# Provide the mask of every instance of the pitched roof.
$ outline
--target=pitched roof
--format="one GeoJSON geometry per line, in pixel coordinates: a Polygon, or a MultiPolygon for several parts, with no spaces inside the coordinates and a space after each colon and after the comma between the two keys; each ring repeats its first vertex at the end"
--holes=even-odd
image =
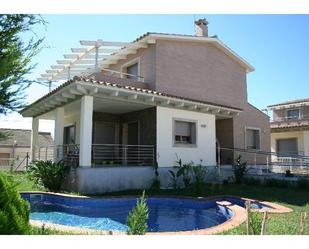
{"type": "Polygon", "coordinates": [[[281,103],[270,105],[267,107],[270,108],[279,106],[286,105],[298,104],[305,103],[309,102],[309,98],[302,98],[304,99],[299,99],[287,101],[281,103]]]}
{"type": "MultiPolygon", "coordinates": [[[[5,133],[9,135],[8,139],[0,141],[0,147],[4,145],[6,146],[10,145],[10,146],[14,144],[14,141],[16,141],[16,147],[30,147],[31,143],[31,130],[19,129],[12,129],[0,128],[0,132],[5,133]]],[[[38,145],[41,146],[49,146],[53,145],[53,140],[51,136],[51,133],[47,132],[39,132],[38,141],[38,145]]]]}
{"type": "Polygon", "coordinates": [[[173,40],[177,39],[188,40],[198,42],[205,42],[214,44],[214,45],[230,57],[246,68],[247,72],[253,72],[255,69],[252,65],[234,51],[220,40],[217,36],[213,36],[207,37],[193,35],[183,34],[168,33],[154,32],[147,32],[136,39],[132,42],[134,43],[138,42],[149,37],[153,37],[155,39],[161,38],[162,39],[169,39],[173,40]]]}
{"type": "Polygon", "coordinates": [[[232,109],[236,111],[242,111],[242,109],[236,107],[215,103],[206,101],[202,101],[184,97],[169,94],[152,90],[148,89],[130,86],[111,83],[105,81],[101,81],[95,80],[91,78],[75,76],[73,79],[68,81],[64,83],[41,98],[37,100],[20,111],[19,113],[23,114],[25,111],[29,109],[43,100],[56,93],[65,87],[70,85],[76,82],[82,83],[82,82],[95,84],[103,86],[118,88],[120,88],[131,91],[136,92],[140,92],[145,94],[162,96],[181,100],[190,101],[197,103],[211,105],[215,107],[218,107],[232,109]]]}

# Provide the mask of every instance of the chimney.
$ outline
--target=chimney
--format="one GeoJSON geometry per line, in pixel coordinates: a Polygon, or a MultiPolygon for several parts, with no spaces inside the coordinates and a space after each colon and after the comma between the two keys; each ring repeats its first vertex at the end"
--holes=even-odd
{"type": "Polygon", "coordinates": [[[207,21],[204,17],[204,19],[200,19],[196,21],[195,22],[195,27],[196,27],[195,31],[195,35],[201,37],[208,37],[208,25],[207,27],[208,23],[207,21]]]}

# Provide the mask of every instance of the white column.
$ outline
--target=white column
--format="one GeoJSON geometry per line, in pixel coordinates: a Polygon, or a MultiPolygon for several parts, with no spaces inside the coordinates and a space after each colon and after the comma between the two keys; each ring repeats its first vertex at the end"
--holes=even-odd
{"type": "Polygon", "coordinates": [[[38,139],[39,123],[39,117],[33,117],[32,122],[31,140],[31,161],[35,160],[36,159],[35,156],[36,147],[38,144],[38,139]]]}
{"type": "Polygon", "coordinates": [[[54,137],[54,154],[53,159],[54,157],[54,162],[56,162],[62,159],[62,153],[63,151],[59,145],[63,145],[63,141],[64,123],[64,109],[63,107],[59,107],[55,109],[55,118],[54,137]]]}
{"type": "Polygon", "coordinates": [[[79,162],[80,166],[84,166],[91,167],[91,160],[92,138],[92,128],[93,106],[93,96],[83,96],[81,99],[81,104],[80,125],[80,145],[79,162]]]}
{"type": "Polygon", "coordinates": [[[304,150],[304,154],[305,156],[309,156],[309,131],[305,130],[304,132],[303,130],[303,136],[304,150]]]}

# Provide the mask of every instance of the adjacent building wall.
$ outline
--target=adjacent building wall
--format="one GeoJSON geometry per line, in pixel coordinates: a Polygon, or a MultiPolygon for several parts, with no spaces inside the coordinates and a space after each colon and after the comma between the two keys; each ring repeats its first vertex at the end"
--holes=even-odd
{"type": "Polygon", "coordinates": [[[177,158],[181,158],[183,163],[192,161],[196,164],[200,163],[200,159],[203,165],[212,166],[216,165],[216,146],[215,115],[201,113],[183,110],[179,110],[165,107],[157,107],[157,158],[159,167],[170,167],[175,165],[177,158]],[[173,119],[180,119],[197,122],[197,145],[194,147],[175,147],[173,144],[173,119]]]}

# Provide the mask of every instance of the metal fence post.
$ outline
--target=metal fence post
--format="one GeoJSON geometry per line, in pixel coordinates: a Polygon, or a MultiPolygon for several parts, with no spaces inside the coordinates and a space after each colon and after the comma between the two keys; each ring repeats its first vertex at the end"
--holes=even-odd
{"type": "Polygon", "coordinates": [[[221,176],[221,149],[219,145],[218,147],[218,174],[220,178],[221,176]]]}
{"type": "Polygon", "coordinates": [[[26,171],[28,169],[29,157],[29,153],[27,151],[26,156],[26,171]]]}

